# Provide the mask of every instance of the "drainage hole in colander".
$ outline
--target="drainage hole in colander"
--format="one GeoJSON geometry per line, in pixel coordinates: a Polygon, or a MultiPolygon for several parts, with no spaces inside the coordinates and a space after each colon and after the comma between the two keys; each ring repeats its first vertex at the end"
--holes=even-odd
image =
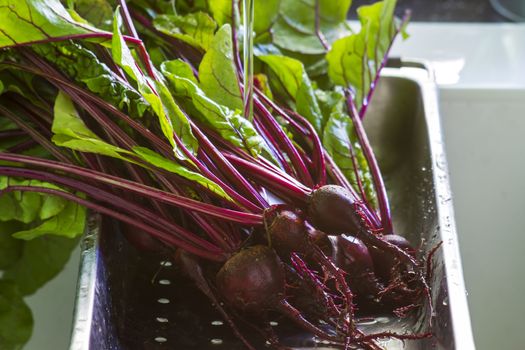
{"type": "Polygon", "coordinates": [[[160,298],[156,301],[161,304],[166,304],[170,303],[170,300],[166,298],[160,298]]]}
{"type": "Polygon", "coordinates": [[[219,338],[214,338],[210,340],[210,343],[213,345],[219,345],[223,344],[223,340],[219,338]]]}
{"type": "Polygon", "coordinates": [[[158,281],[159,284],[164,285],[170,285],[171,283],[171,281],[167,279],[162,279],[158,281]]]}
{"type": "Polygon", "coordinates": [[[270,326],[274,327],[279,325],[279,323],[275,321],[271,321],[269,322],[270,326]]]}
{"type": "Polygon", "coordinates": [[[167,318],[159,317],[157,317],[156,320],[157,322],[162,323],[167,323],[169,322],[167,318]]]}
{"type": "Polygon", "coordinates": [[[166,267],[170,267],[172,266],[172,262],[167,260],[163,261],[161,261],[160,264],[161,266],[166,267]]]}
{"type": "Polygon", "coordinates": [[[215,320],[211,322],[211,325],[216,326],[222,326],[224,324],[223,321],[219,320],[215,320]]]}
{"type": "Polygon", "coordinates": [[[167,342],[167,339],[163,337],[158,337],[154,338],[155,341],[159,343],[163,343],[167,342]]]}

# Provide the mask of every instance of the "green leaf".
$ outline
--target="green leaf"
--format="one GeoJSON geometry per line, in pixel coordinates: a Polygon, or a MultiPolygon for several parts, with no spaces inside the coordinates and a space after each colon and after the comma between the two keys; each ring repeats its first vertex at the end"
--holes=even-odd
{"type": "Polygon", "coordinates": [[[133,116],[142,116],[149,105],[136,89],[122,79],[111,70],[106,64],[102,63],[92,51],[78,43],[72,42],[57,42],[59,43],[35,45],[32,48],[41,56],[54,64],[59,70],[70,78],[84,85],[91,91],[120,109],[127,108],[128,112],[133,116]]]}
{"type": "Polygon", "coordinates": [[[42,198],[42,203],[39,214],[39,218],[42,220],[48,219],[58,214],[65,208],[68,203],[68,201],[60,197],[51,195],[47,195],[42,198]]]}
{"type": "Polygon", "coordinates": [[[79,240],[65,237],[51,235],[49,236],[42,236],[25,242],[22,254],[20,258],[12,267],[5,271],[4,278],[13,280],[19,287],[22,295],[28,295],[32,294],[47,282],[56,276],[63,268],[69,259],[72,251],[76,246],[79,240]]]}
{"type": "Polygon", "coordinates": [[[78,34],[85,34],[96,29],[76,22],[62,5],[59,0],[0,0],[0,47],[40,40],[44,40],[53,37],[57,37],[78,34]]]}
{"type": "Polygon", "coordinates": [[[196,12],[184,16],[174,15],[161,15],[155,18],[153,24],[158,31],[183,41],[193,46],[206,51],[209,47],[212,41],[217,25],[213,19],[208,14],[201,12],[196,12]]]}
{"type": "Polygon", "coordinates": [[[242,96],[241,98],[233,57],[231,37],[231,28],[229,24],[225,24],[217,32],[209,49],[204,56],[199,67],[199,77],[201,84],[201,89],[212,99],[216,101],[220,101],[222,105],[234,110],[243,110],[242,96]]]}
{"type": "Polygon", "coordinates": [[[157,167],[178,175],[186,179],[197,183],[215,193],[224,199],[232,201],[231,197],[218,185],[214,182],[203,176],[198,173],[189,170],[185,167],[165,158],[151,150],[143,147],[136,147],[132,149],[141,159],[157,167]]]}
{"type": "Polygon", "coordinates": [[[15,221],[0,221],[0,270],[6,269],[14,264],[18,259],[21,255],[23,247],[24,242],[16,239],[11,236],[11,234],[20,230],[23,229],[23,224],[19,222],[15,221]]]}
{"type": "MultiPolygon", "coordinates": [[[[55,196],[33,192],[24,192],[14,191],[16,192],[5,193],[0,196],[0,222],[14,220],[27,224],[31,223],[38,224],[38,220],[45,220],[51,218],[60,213],[65,209],[68,203],[66,200],[55,196]]],[[[51,183],[28,179],[20,179],[4,176],[0,176],[0,190],[7,188],[9,186],[30,186],[64,190],[59,187],[51,183]]],[[[64,232],[63,235],[75,235],[72,233],[68,232],[64,232]]],[[[24,228],[19,229],[24,231],[24,228]]]]}
{"type": "Polygon", "coordinates": [[[361,29],[358,33],[347,36],[334,42],[331,49],[326,56],[328,64],[328,73],[331,79],[335,84],[353,88],[356,106],[359,110],[366,102],[366,98],[383,59],[399,29],[394,18],[394,10],[397,0],[384,0],[368,6],[363,6],[358,9],[358,14],[361,24],[361,29]]]}
{"type": "Polygon", "coordinates": [[[14,238],[26,240],[31,240],[44,235],[53,235],[71,238],[77,237],[83,233],[86,219],[86,209],[83,207],[73,202],[67,202],[64,208],[55,215],[44,221],[38,226],[25,230],[19,231],[13,234],[14,238]]]}
{"type": "MultiPolygon", "coordinates": [[[[320,54],[326,52],[315,31],[315,4],[316,0],[282,0],[281,4],[279,17],[272,28],[272,34],[274,43],[278,46],[289,51],[298,52],[305,54],[320,54]]],[[[320,16],[320,29],[326,40],[330,43],[347,34],[349,30],[346,20],[346,16],[352,0],[319,0],[320,16]]]]}
{"type": "MultiPolygon", "coordinates": [[[[1,195],[0,198],[0,208],[3,208],[0,212],[0,221],[5,221],[16,220],[25,223],[29,223],[38,218],[41,206],[41,197],[38,193],[22,192],[13,192],[1,195]]],[[[0,190],[10,186],[15,186],[20,185],[25,186],[34,185],[38,186],[43,184],[42,182],[34,180],[20,180],[13,178],[9,178],[5,176],[0,176],[0,190]]]]}
{"type": "Polygon", "coordinates": [[[276,20],[279,14],[280,4],[281,6],[281,0],[254,0],[254,17],[253,30],[258,34],[268,31],[272,26],[276,20]]]}
{"type": "Polygon", "coordinates": [[[297,60],[286,56],[270,55],[266,55],[257,57],[268,65],[276,74],[288,93],[295,101],[295,107],[296,111],[307,119],[319,133],[322,129],[323,117],[319,106],[310,80],[305,71],[303,64],[297,60]]]}
{"type": "Polygon", "coordinates": [[[350,156],[350,151],[351,147],[357,161],[358,171],[365,193],[370,204],[376,207],[376,197],[370,172],[365,158],[355,133],[353,125],[349,117],[342,113],[337,111],[332,113],[326,124],[323,134],[322,142],[325,149],[339,167],[345,176],[356,191],[359,191],[356,175],[354,169],[354,165],[350,156]]]}
{"type": "Polygon", "coordinates": [[[237,0],[209,0],[208,5],[213,16],[213,17],[219,26],[224,26],[222,25],[231,23],[232,19],[232,1],[239,1],[237,0]]]}
{"type": "Polygon", "coordinates": [[[17,285],[13,281],[5,280],[0,280],[0,349],[5,350],[20,350],[29,339],[31,335],[33,327],[33,318],[30,310],[19,291],[17,285]]]}
{"type": "Polygon", "coordinates": [[[67,95],[60,91],[55,101],[54,112],[54,117],[52,127],[53,136],[52,140],[56,145],[69,148],[77,151],[94,153],[108,156],[120,159],[126,159],[124,155],[132,153],[106,142],[101,139],[87,127],[77,112],[73,103],[67,95]]]}
{"type": "Polygon", "coordinates": [[[111,4],[105,0],[68,0],[68,10],[71,16],[80,22],[80,19],[84,20],[98,28],[111,31],[113,10],[111,4]],[[81,18],[77,18],[77,16],[81,18]]]}
{"type": "Polygon", "coordinates": [[[125,42],[120,31],[120,16],[118,10],[115,12],[114,27],[112,45],[112,53],[115,61],[133,80],[137,82],[138,90],[149,103],[157,116],[163,133],[173,148],[177,157],[181,159],[187,159],[182,151],[178,149],[174,136],[174,132],[178,135],[182,143],[187,149],[196,154],[198,143],[191,131],[189,121],[180,108],[175,102],[169,91],[162,81],[153,79],[144,75],[125,42]]]}
{"type": "Polygon", "coordinates": [[[160,67],[163,73],[171,83],[176,95],[191,99],[192,104],[199,113],[195,113],[193,117],[204,123],[215,131],[219,133],[222,138],[236,146],[244,149],[256,157],[260,154],[262,149],[265,145],[263,140],[259,135],[252,124],[242,116],[239,110],[232,110],[216,102],[205,94],[198,86],[189,67],[183,61],[170,61],[165,63],[160,67]]]}

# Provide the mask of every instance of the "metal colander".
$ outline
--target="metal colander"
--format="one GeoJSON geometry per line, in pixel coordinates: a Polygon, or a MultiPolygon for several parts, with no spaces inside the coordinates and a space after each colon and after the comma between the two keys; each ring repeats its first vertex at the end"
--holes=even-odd
{"type": "MultiPolygon", "coordinates": [[[[389,193],[396,231],[427,252],[441,240],[444,244],[434,257],[433,279],[431,283],[434,314],[430,315],[426,309],[402,319],[379,315],[372,319],[363,319],[360,323],[365,332],[373,331],[420,332],[428,331],[428,319],[432,317],[434,338],[407,342],[388,340],[382,344],[388,349],[474,349],[452,208],[451,196],[437,108],[437,93],[430,71],[418,62],[402,62],[398,60],[390,62],[390,68],[386,68],[367,115],[366,126],[381,166],[389,193]]],[[[84,238],[71,350],[101,350],[124,349],[241,350],[243,346],[204,295],[179,273],[168,257],[139,253],[124,239],[116,222],[92,215],[84,238]]],[[[294,349],[332,349],[330,346],[301,331],[278,315],[268,315],[270,324],[283,344],[294,349]]],[[[244,334],[262,349],[268,348],[263,337],[248,326],[240,324],[244,334]]]]}

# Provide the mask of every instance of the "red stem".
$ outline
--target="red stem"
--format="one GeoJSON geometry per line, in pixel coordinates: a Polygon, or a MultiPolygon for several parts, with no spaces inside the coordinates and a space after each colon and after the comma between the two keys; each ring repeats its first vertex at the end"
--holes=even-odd
{"type": "Polygon", "coordinates": [[[254,99],[254,105],[260,113],[256,113],[256,116],[267,126],[269,131],[275,134],[276,138],[290,158],[292,164],[297,172],[299,178],[306,186],[313,186],[313,180],[310,175],[305,164],[301,158],[297,150],[282,128],[271,114],[256,96],[254,99]]]}
{"type": "Polygon", "coordinates": [[[367,162],[371,173],[372,179],[377,196],[379,209],[381,218],[381,223],[385,234],[393,233],[392,220],[386,190],[379,166],[375,157],[362,123],[361,119],[360,119],[350,92],[347,88],[345,91],[346,95],[346,101],[349,115],[354,125],[355,131],[367,162]]]}
{"type": "Polygon", "coordinates": [[[32,186],[10,186],[0,191],[0,196],[5,193],[16,191],[36,192],[54,195],[76,203],[85,207],[96,211],[102,214],[107,215],[138,228],[152,235],[165,243],[179,247],[203,258],[214,261],[223,261],[227,258],[221,253],[214,253],[207,250],[198,248],[179,239],[161,230],[153,228],[151,225],[148,225],[141,220],[137,220],[129,216],[122,213],[81,198],[73,194],[64,191],[48,188],[32,186]]]}
{"type": "Polygon", "coordinates": [[[192,211],[196,211],[206,215],[214,216],[220,219],[227,220],[241,224],[248,225],[259,225],[263,224],[263,218],[261,214],[256,214],[241,212],[215,206],[211,204],[201,202],[178,195],[159,190],[155,188],[140,184],[121,178],[109,175],[92,170],[72,165],[65,165],[58,162],[21,155],[8,154],[0,151],[0,160],[9,161],[46,168],[62,172],[69,175],[76,175],[94,181],[118,188],[130,191],[143,196],[147,198],[151,198],[192,211]]]}

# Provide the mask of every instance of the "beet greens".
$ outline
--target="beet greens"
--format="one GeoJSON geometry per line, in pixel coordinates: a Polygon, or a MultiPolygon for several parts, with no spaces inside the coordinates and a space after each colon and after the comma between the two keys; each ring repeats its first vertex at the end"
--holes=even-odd
{"type": "MultiPolygon", "coordinates": [[[[394,232],[385,186],[362,123],[392,42],[399,33],[403,33],[407,20],[394,17],[395,0],[385,0],[357,9],[362,29],[352,32],[345,20],[351,1],[255,1],[255,86],[253,96],[253,119],[244,117],[239,8],[236,1],[121,1],[113,8],[110,1],[98,0],[101,16],[93,17],[82,0],[68,1],[68,9],[57,0],[0,1],[0,144],[0,221],[9,223],[9,244],[17,244],[15,239],[36,239],[49,235],[75,237],[81,234],[87,208],[123,222],[127,240],[141,250],[171,255],[200,291],[208,297],[248,349],[260,348],[261,344],[250,344],[236,326],[239,314],[252,319],[275,349],[285,346],[262,326],[266,312],[280,312],[301,328],[341,349],[353,346],[378,350],[377,338],[420,339],[431,334],[363,333],[357,322],[358,316],[379,310],[401,317],[418,308],[431,308],[424,260],[405,239],[394,232]]],[[[13,275],[5,263],[6,276],[13,275]]]]}

